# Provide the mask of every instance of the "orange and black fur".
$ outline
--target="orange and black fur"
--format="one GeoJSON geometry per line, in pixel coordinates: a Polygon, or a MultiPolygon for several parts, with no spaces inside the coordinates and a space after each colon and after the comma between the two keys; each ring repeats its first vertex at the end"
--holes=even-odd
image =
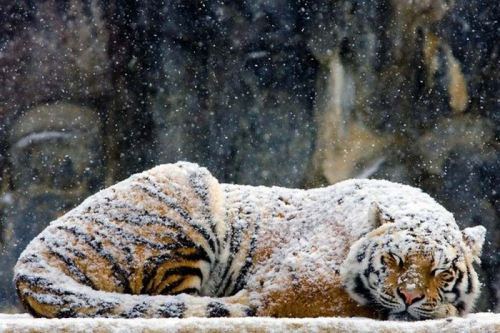
{"type": "Polygon", "coordinates": [[[25,308],[36,317],[150,317],[297,316],[363,316],[394,318],[433,318],[464,313],[472,307],[479,289],[472,262],[478,259],[484,237],[484,228],[478,227],[459,231],[450,213],[417,189],[384,181],[352,180],[321,189],[299,190],[221,184],[205,169],[188,162],[160,166],[136,175],[96,194],[51,224],[29,244],[16,265],[14,279],[18,294],[25,308]],[[428,233],[429,225],[437,225],[439,231],[449,228],[448,236],[428,233]],[[406,210],[400,207],[413,200],[417,203],[418,212],[409,205],[406,210]]]}

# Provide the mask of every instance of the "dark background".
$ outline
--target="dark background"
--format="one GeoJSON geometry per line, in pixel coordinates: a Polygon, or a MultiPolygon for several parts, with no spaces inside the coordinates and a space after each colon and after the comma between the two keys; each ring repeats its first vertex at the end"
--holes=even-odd
{"type": "Polygon", "coordinates": [[[485,287],[477,309],[499,311],[499,229],[500,204],[499,11],[497,0],[415,1],[400,0],[344,1],[253,0],[245,1],[116,1],[14,1],[0,0],[0,306],[5,311],[14,311],[15,297],[10,274],[19,253],[48,223],[82,201],[85,197],[130,175],[160,163],[189,160],[207,167],[222,182],[309,188],[329,184],[351,177],[383,178],[421,187],[454,213],[460,227],[482,224],[489,230],[479,271],[485,287]]]}

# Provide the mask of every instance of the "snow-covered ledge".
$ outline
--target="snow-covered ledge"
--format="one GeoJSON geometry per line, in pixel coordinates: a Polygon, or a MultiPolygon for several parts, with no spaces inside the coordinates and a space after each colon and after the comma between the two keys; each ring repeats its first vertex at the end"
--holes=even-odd
{"type": "Polygon", "coordinates": [[[486,313],[471,314],[465,318],[453,318],[413,322],[380,321],[362,318],[331,318],[297,319],[251,318],[221,318],[156,319],[35,319],[27,315],[12,315],[0,314],[0,332],[89,332],[93,331],[104,332],[210,332],[337,332],[365,332],[369,333],[382,332],[398,333],[405,332],[500,332],[500,314],[486,313]]]}

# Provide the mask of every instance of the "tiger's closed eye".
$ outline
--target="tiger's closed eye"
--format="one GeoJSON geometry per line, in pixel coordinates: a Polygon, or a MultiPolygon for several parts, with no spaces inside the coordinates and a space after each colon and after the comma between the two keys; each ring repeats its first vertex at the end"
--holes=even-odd
{"type": "Polygon", "coordinates": [[[447,282],[449,282],[453,279],[455,275],[453,270],[451,269],[434,269],[431,271],[431,275],[439,278],[447,282]]]}
{"type": "Polygon", "coordinates": [[[391,252],[387,252],[389,253],[383,255],[381,258],[382,264],[386,265],[387,264],[394,264],[401,268],[403,267],[403,262],[402,258],[395,254],[391,252]]]}
{"type": "Polygon", "coordinates": [[[448,282],[452,281],[455,275],[453,270],[449,269],[450,270],[446,270],[439,273],[438,276],[441,279],[446,282],[448,282]]]}

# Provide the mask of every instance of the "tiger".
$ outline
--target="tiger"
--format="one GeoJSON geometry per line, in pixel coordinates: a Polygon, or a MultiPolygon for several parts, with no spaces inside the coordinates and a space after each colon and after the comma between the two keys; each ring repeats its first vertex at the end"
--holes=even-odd
{"type": "Polygon", "coordinates": [[[419,320],[464,315],[472,309],[480,291],[480,282],[472,264],[479,263],[486,230],[481,226],[459,229],[453,215],[420,189],[384,180],[352,179],[325,187],[307,190],[219,183],[208,170],[193,163],[179,162],[158,166],[130,177],[89,197],[78,206],[49,224],[22,252],[14,269],[14,284],[21,303],[35,317],[60,318],[73,317],[149,318],[224,317],[266,316],[275,317],[363,316],[370,318],[394,320],[419,320]]]}

